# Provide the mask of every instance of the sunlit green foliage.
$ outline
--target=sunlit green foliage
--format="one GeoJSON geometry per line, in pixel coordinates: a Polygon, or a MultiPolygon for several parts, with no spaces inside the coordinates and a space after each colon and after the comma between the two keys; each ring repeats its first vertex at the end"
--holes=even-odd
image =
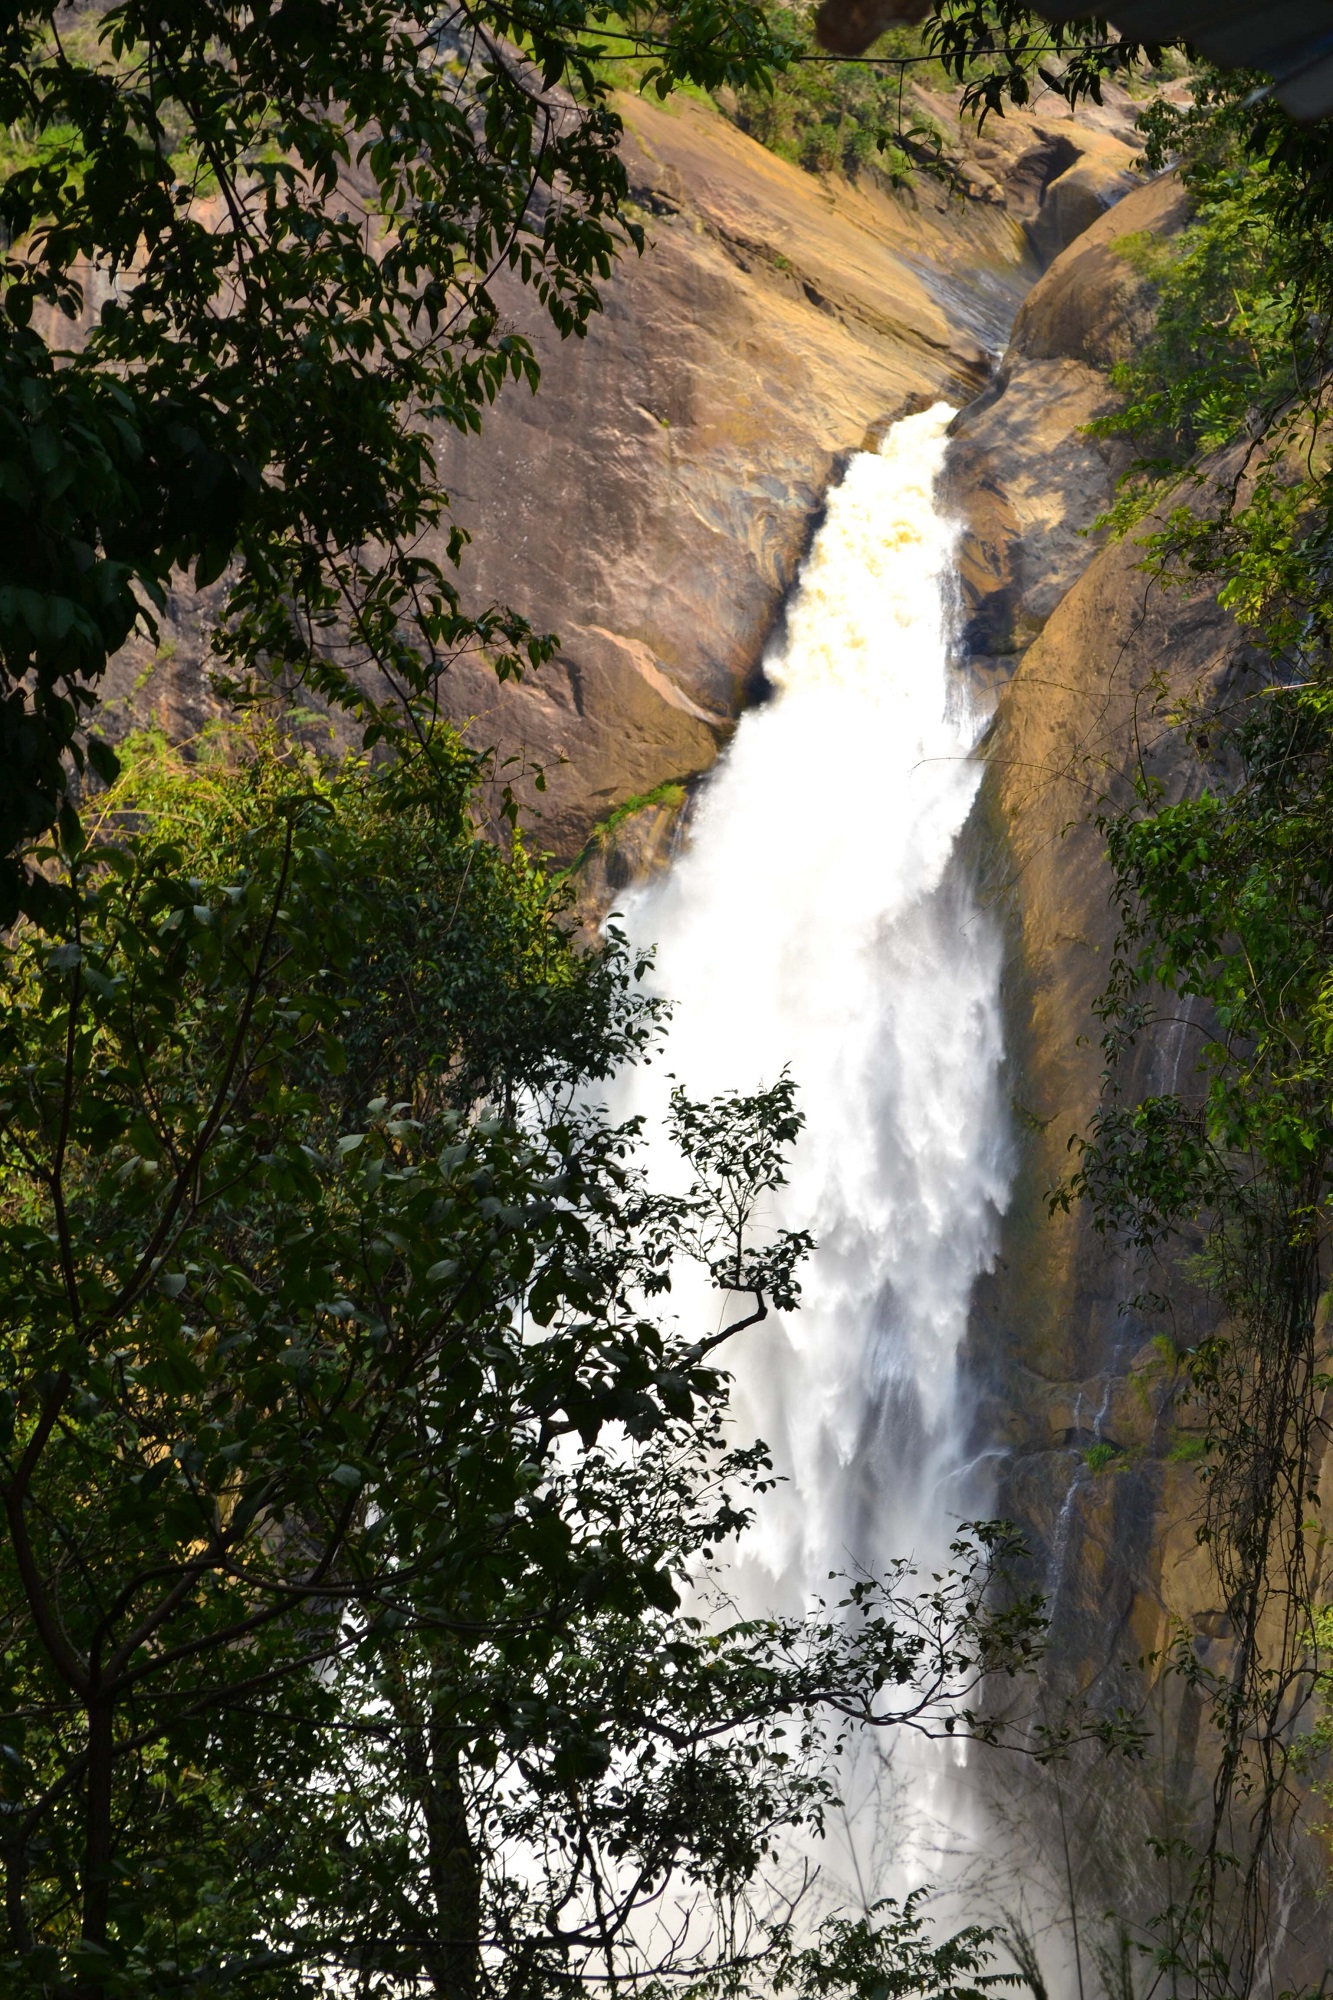
{"type": "Polygon", "coordinates": [[[906,27],[892,28],[876,43],[870,60],[839,62],[820,51],[814,40],[809,12],[780,6],[769,11],[793,51],[789,64],[762,83],[746,87],[722,99],[737,123],[771,151],[812,172],[840,172],[852,178],[868,167],[901,184],[916,162],[936,163],[940,152],[939,129],[924,115],[911,89],[914,81],[941,89],[951,81],[941,64],[927,53],[920,32],[906,27]]]}
{"type": "Polygon", "coordinates": [[[379,1089],[411,1102],[414,1113],[487,1101],[511,1110],[516,1093],[555,1089],[565,1075],[602,1079],[641,1048],[657,1016],[657,1004],[630,995],[630,970],[617,951],[580,953],[571,950],[559,889],[514,836],[481,839],[470,818],[473,787],[486,762],[443,729],[432,740],[430,775],[348,761],[331,766],[314,757],[291,764],[273,733],[255,733],[260,755],[236,759],[234,732],[224,731],[188,763],[158,734],[131,739],[132,770],[94,807],[94,824],[109,829],[146,822],[162,841],[179,846],[206,881],[230,867],[260,820],[291,794],[296,772],[303,773],[312,803],[324,801],[349,843],[342,893],[364,903],[340,1028],[342,1062],[335,1084],[345,1107],[360,1107],[379,1089]]]}
{"type": "Polygon", "coordinates": [[[1111,523],[1124,530],[1173,490],[1204,456],[1242,439],[1257,416],[1295,394],[1313,356],[1313,342],[1291,310],[1288,246],[1276,229],[1260,178],[1241,165],[1230,165],[1199,186],[1195,220],[1180,239],[1132,236],[1117,243],[1117,251],[1153,284],[1157,305],[1155,331],[1133,358],[1112,368],[1112,382],[1122,399],[1119,409],[1089,426],[1094,434],[1130,437],[1137,453],[1133,476],[1121,484],[1111,523]]]}

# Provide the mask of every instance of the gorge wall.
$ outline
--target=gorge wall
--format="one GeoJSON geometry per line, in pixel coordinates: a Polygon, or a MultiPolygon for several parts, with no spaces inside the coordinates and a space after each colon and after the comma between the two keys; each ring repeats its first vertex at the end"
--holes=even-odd
{"type": "MultiPolygon", "coordinates": [[[[510,386],[475,439],[441,432],[437,448],[458,518],[473,536],[460,577],[466,603],[506,602],[561,640],[557,659],[522,683],[499,686],[484,660],[458,662],[444,689],[447,709],[479,745],[499,747],[503,780],[517,785],[535,843],[568,862],[610,813],[620,814],[615,847],[602,860],[619,883],[667,836],[672,808],[623,809],[665,785],[684,785],[709,767],[755,689],[762,653],[841,461],[906,410],[943,397],[964,404],[986,384],[1017,307],[1043,263],[1130,184],[1126,106],[1093,122],[1028,112],[991,124],[984,138],[957,130],[946,102],[931,103],[962,164],[968,192],[953,196],[925,175],[901,192],[876,178],[814,177],[763,150],[703,101],[624,99],[626,169],[649,248],[621,256],[586,340],[561,342],[518,284],[499,287],[513,324],[532,337],[544,374],[538,395],[510,386]]],[[[205,667],[212,605],[183,588],[172,598],[159,649],[131,645],[112,670],[109,717],[114,727],[151,714],[174,736],[188,736],[210,713],[205,667]]],[[[614,884],[588,880],[594,904],[614,884]]]]}
{"type": "MultiPolygon", "coordinates": [[[[1150,1695],[1153,1736],[1142,1764],[1108,1769],[1099,1753],[1060,1778],[996,1769],[990,1809],[1058,1909],[1072,1893],[1094,1938],[1106,1906],[1149,1913],[1161,1897],[1144,1836],[1180,1832],[1204,1807],[1212,1774],[1197,1700],[1147,1662],[1185,1631],[1204,1666],[1224,1664],[1228,1637],[1211,1570],[1194,1537],[1198,1467],[1170,1404],[1153,1322],[1124,1307],[1142,1280],[1078,1209],[1051,1217],[1047,1200],[1098,1100],[1102,1062],[1094,1011],[1115,937],[1096,801],[1125,797],[1135,758],[1177,795],[1198,770],[1156,708],[1162,691],[1222,698],[1256,671],[1237,630],[1206,593],[1188,597],[1151,583],[1132,542],[1100,547],[1092,525],[1110,502],[1126,452],[1083,428],[1113,403],[1107,372],[1151,326],[1153,299],[1126,249],[1181,228],[1189,211],[1175,179],[1134,182],[1124,140],[1064,121],[1009,119],[968,154],[974,193],[960,202],[921,182],[910,196],[814,179],[768,156],[696,103],[632,106],[627,160],[652,242],[644,261],[621,266],[586,345],[543,349],[544,386],[535,401],[511,395],[481,441],[450,445],[446,462],[461,516],[476,530],[469,584],[561,634],[559,659],[523,686],[497,689],[481,661],[456,676],[454,714],[513,760],[544,765],[548,790],[528,797],[539,840],[562,858],[586,848],[580,884],[595,913],[667,854],[688,784],[712,764],[739,711],[760,692],[758,669],[828,488],[846,456],[899,414],[941,396],[965,406],[953,427],[946,491],[966,525],[961,550],[962,646],[999,699],[972,836],[986,894],[1007,924],[1009,1084],[1018,1169],[996,1270],[978,1289],[970,1346],[979,1452],[1000,1453],[998,1508],[1023,1526],[1055,1619],[1042,1703],[1055,1726],[1076,1689],[1103,1710],[1150,1695]]],[[[1165,1089],[1192,1067],[1197,1038],[1180,1022],[1145,1043],[1138,1081],[1165,1089]]],[[[1323,1947],[1315,1855],[1292,1857],[1309,1918],[1307,1971],[1323,1947]]]]}
{"type": "MultiPolygon", "coordinates": [[[[1078,1903],[1093,1938],[1106,1906],[1146,1917],[1162,1906],[1161,1880],[1146,1841],[1193,1835],[1209,1812],[1215,1766],[1199,1695],[1163,1666],[1168,1649],[1183,1640],[1204,1670],[1227,1673],[1233,1638],[1210,1559],[1195,1533],[1201,1510],[1198,1445],[1159,1337],[1165,1322],[1145,1295],[1165,1282],[1180,1310],[1171,1332],[1182,1344],[1212,1328],[1182,1269],[1146,1271],[1094,1226],[1087,1206],[1050,1207],[1101,1097],[1103,1057],[1095,1008],[1109,973],[1118,924],[1097,812],[1130,804],[1137,775],[1171,801],[1213,776],[1180,715],[1185,696],[1207,717],[1264,685],[1264,666],[1212,593],[1160,580],[1135,536],[1099,546],[1091,526],[1110,500],[1125,447],[1081,434],[1088,420],[1113,406],[1106,373],[1152,326],[1153,297],[1133,264],[1134,238],[1170,236],[1189,218],[1184,194],[1170,175],[1129,195],[1068,247],[1026,298],[994,385],[955,421],[954,494],[967,523],[962,555],[963,637],[978,667],[1007,677],[985,748],[986,770],[972,832],[983,892],[1007,923],[1007,1041],[1017,1172],[996,1269],[977,1288],[971,1338],[979,1449],[1001,1452],[998,1511],[1022,1525],[1053,1620],[1041,1700],[1043,1720],[1059,1728],[1077,1695],[1102,1713],[1143,1704],[1150,1731],[1141,1763],[1117,1764],[1096,1751],[1057,1770],[1008,1772],[990,1799],[997,1818],[1041,1827],[1051,1904],[1078,1903]]],[[[1278,1852],[1273,1887],[1274,1986],[1319,1983],[1329,1957],[1321,1846],[1300,1835],[1278,1852]]],[[[1183,1001],[1162,1007],[1123,1080],[1133,1097],[1191,1089],[1207,1024],[1183,1001]]]]}

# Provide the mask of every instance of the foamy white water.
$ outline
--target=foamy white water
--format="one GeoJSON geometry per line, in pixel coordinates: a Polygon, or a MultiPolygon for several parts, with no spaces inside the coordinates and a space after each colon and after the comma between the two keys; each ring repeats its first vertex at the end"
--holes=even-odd
{"type": "MultiPolygon", "coordinates": [[[[675,1005],[664,1060],[630,1080],[618,1109],[660,1116],[671,1071],[695,1097],[769,1082],[790,1065],[807,1121],[777,1221],[817,1236],[800,1313],[755,1328],[731,1352],[738,1431],[765,1437],[787,1482],[768,1497],[740,1556],[735,1589],[746,1608],[797,1609],[827,1588],[828,1572],[904,1556],[940,1561],[959,1519],[986,1510],[986,1483],[965,1469],[967,1416],[956,1367],[975,1279],[992,1261],[1010,1173],[1001,1083],[1000,942],[955,853],[981,774],[971,754],[986,716],[948,659],[955,530],[935,502],[950,409],[940,405],[896,424],[880,451],[853,458],[800,575],[783,643],[766,663],[774,698],[747,716],[697,806],[686,851],[665,878],[630,900],[623,915],[634,940],[657,946],[652,984],[675,1005]]],[[[929,1824],[946,1821],[946,1842],[965,1838],[950,1793],[952,1762],[932,1753],[896,1763],[901,1812],[893,1883],[880,1879],[884,1833],[862,1771],[842,1852],[824,1859],[859,1898],[931,1874],[929,1824]]]]}

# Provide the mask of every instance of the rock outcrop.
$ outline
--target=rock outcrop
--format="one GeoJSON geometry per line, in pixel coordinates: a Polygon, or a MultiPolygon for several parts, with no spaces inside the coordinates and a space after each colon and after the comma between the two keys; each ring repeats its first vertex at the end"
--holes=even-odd
{"type": "Polygon", "coordinates": [[[1011,661],[1034,639],[1092,557],[1089,530],[1110,503],[1125,456],[1123,446],[1086,435],[1085,426],[1114,406],[1107,373],[1152,321],[1152,290],[1130,259],[1134,238],[1174,234],[1188,217],[1188,203],[1174,175],[1134,190],[1090,226],[1051,266],[1021,306],[996,382],[955,422],[949,469],[950,491],[967,527],[961,553],[965,648],[974,654],[1011,661]]]}
{"type": "MultiPolygon", "coordinates": [[[[1004,907],[1011,929],[1008,1044],[1020,1169],[1006,1225],[1001,1266],[978,1300],[977,1364],[989,1381],[984,1428],[1009,1446],[1009,1495],[1048,1565],[1057,1560],[1080,1578],[1081,1605],[1068,1607],[1059,1638],[1070,1657],[1106,1661],[1159,1646],[1176,1601],[1159,1535],[1177,1530],[1184,1508],[1167,1503],[1174,1472],[1151,1405],[1130,1384],[1146,1333],[1125,1303],[1136,1288],[1133,1271],[1093,1229],[1086,1207],[1048,1214],[1047,1195],[1070,1171],[1069,1140],[1086,1131],[1100,1095],[1102,1060],[1094,1007],[1108,975],[1117,922],[1097,810],[1128,801],[1137,771],[1178,797],[1198,773],[1166,711],[1187,690],[1218,703],[1258,669],[1234,622],[1206,589],[1189,597],[1150,578],[1134,537],[1099,548],[1087,532],[1114,492],[1116,452],[1079,428],[1111,404],[1106,371],[1151,326],[1152,293],[1123,252],[1134,235],[1178,230],[1189,212],[1178,184],[1169,176],[1129,196],[1060,257],[1027,297],[994,388],[958,419],[951,474],[967,524],[961,559],[970,642],[978,653],[1004,652],[1015,665],[989,738],[977,821],[989,895],[1004,907]],[[1099,1488],[1082,1455],[1096,1441],[1115,1446],[1120,1517],[1098,1514],[1099,1488]]],[[[1192,1069],[1198,1033],[1183,1019],[1144,1045],[1140,1083],[1161,1090],[1192,1069]]]]}
{"type": "MultiPolygon", "coordinates": [[[[1148,1271],[1094,1224],[1086,1203],[1052,1210],[1048,1196],[1067,1178],[1101,1096],[1103,1061],[1096,1007],[1109,972],[1117,922],[1098,811],[1127,803],[1140,771],[1170,799],[1186,795],[1205,775],[1171,709],[1183,694],[1229,709],[1263,683],[1264,667],[1210,591],[1180,592],[1145,576],[1133,540],[1097,552],[1029,647],[1000,701],[973,833],[986,897],[1008,924],[1006,1042],[1016,1172],[996,1269],[977,1289],[969,1347],[979,1448],[998,1456],[997,1513],[1019,1524],[1030,1550],[1032,1583],[1046,1593],[1052,1630],[1037,1703],[1042,1721],[1059,1730],[1085,1701],[1094,1714],[1141,1712],[1150,1727],[1143,1760],[1109,1759],[1095,1746],[1056,1769],[990,1769],[997,1823],[1011,1822],[1034,1900],[1067,1911],[1066,1856],[1085,1924],[1093,1930],[1106,1908],[1146,1923],[1161,1910],[1165,1891],[1149,1841],[1194,1836],[1208,1824],[1218,1752],[1200,1693],[1165,1664],[1178,1642],[1226,1682],[1235,1638],[1208,1549],[1199,1545],[1201,1438],[1173,1394],[1179,1381],[1163,1328],[1184,1345],[1215,1329],[1208,1300],[1192,1297],[1187,1263],[1148,1271]],[[1171,1320],[1152,1307],[1154,1290],[1172,1296],[1171,1320]]],[[[1284,1987],[1312,1991],[1327,1964],[1326,1859],[1317,1841],[1301,1836],[1279,1851],[1283,1912],[1271,1945],[1284,1987]]],[[[1122,1078],[1130,1098],[1195,1089],[1206,1023],[1185,1000],[1165,1010],[1122,1078]]]]}

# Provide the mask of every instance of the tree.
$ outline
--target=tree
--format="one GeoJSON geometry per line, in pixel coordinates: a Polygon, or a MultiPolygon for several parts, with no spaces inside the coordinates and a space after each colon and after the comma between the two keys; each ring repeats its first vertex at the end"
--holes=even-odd
{"type": "Polygon", "coordinates": [[[43,893],[17,853],[51,826],[85,758],[106,778],[115,762],[90,730],[105,662],[137,626],[150,628],[174,571],[192,569],[197,586],[229,577],[218,633],[219,665],[239,691],[290,678],[358,716],[367,743],[404,732],[424,744],[436,678],[461,649],[482,647],[503,677],[548,655],[551,643],[499,607],[465,617],[450,574],[466,539],[433,468],[432,426],[474,429],[506,379],[537,380],[530,345],[504,322],[492,287],[504,270],[529,287],[563,334],[583,333],[618,245],[643,241],[623,212],[626,184],[601,55],[647,50],[654,84],[755,82],[784,49],[751,0],[689,0],[637,27],[600,0],[521,0],[493,5],[296,0],[234,8],[224,0],[128,0],[112,7],[27,0],[6,10],[0,32],[0,299],[0,924],[43,893]],[[72,328],[101,287],[110,290],[84,340],[72,328]]]}
{"type": "MultiPolygon", "coordinates": [[[[688,1609],[768,1474],[764,1449],[728,1441],[718,1351],[738,1324],[793,1303],[805,1238],[756,1232],[755,1213],[800,1123],[789,1079],[751,1097],[674,1108],[693,1184],[670,1198],[645,1185],[633,1142],[582,1099],[649,1032],[620,953],[580,958],[523,854],[478,838],[466,816],[473,761],[445,740],[433,746],[434,792],[398,763],[325,769],[261,742],[239,763],[192,771],[150,744],[76,832],[46,853],[47,926],[16,929],[0,989],[0,1352],[3,1356],[0,1739],[7,1977],[17,1991],[294,1993],[328,1979],[366,1992],[553,1993],[622,1975],[732,1974],[764,1956],[800,1973],[789,1908],[765,1912],[755,1882],[784,1830],[816,1823],[832,1792],[828,1743],[857,1724],[987,1728],[973,1691],[1032,1652],[1036,1607],[987,1597],[1008,1538],[985,1529],[918,1595],[906,1571],[847,1585],[841,1605],[803,1619],[705,1625],[688,1609]],[[660,1309],[682,1258],[751,1305],[719,1333],[674,1327],[660,1309]],[[514,1035],[499,1051],[477,981],[514,1035]]],[[[939,1962],[960,1977],[985,1944],[974,1936],[939,1962]]]]}

